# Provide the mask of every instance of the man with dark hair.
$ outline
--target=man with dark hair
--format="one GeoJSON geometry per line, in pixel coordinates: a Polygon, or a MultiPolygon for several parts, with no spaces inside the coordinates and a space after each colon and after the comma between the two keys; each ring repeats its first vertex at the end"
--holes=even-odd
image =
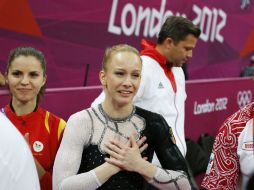
{"type": "MultiPolygon", "coordinates": [[[[141,85],[134,99],[135,105],[148,110],[161,114],[166,120],[169,126],[171,126],[175,137],[175,142],[184,157],[187,153],[184,132],[184,108],[186,96],[185,87],[185,79],[183,71],[181,67],[192,57],[192,51],[196,45],[199,36],[201,32],[199,28],[194,25],[191,21],[186,18],[178,16],[171,16],[166,19],[159,32],[157,44],[155,44],[147,40],[142,40],[141,45],[142,46],[141,57],[143,63],[142,70],[141,85]]],[[[94,106],[101,102],[104,98],[104,92],[91,104],[94,106]]]]}
{"type": "Polygon", "coordinates": [[[184,108],[186,96],[185,87],[185,80],[184,73],[181,67],[192,57],[192,51],[196,44],[201,31],[191,21],[183,17],[177,16],[171,16],[166,19],[159,33],[157,43],[156,45],[146,40],[142,40],[141,45],[142,46],[141,57],[143,62],[141,86],[136,96],[135,103],[136,105],[160,114],[165,118],[167,122],[172,128],[176,143],[181,152],[185,157],[186,153],[186,147],[184,131],[184,108]]]}

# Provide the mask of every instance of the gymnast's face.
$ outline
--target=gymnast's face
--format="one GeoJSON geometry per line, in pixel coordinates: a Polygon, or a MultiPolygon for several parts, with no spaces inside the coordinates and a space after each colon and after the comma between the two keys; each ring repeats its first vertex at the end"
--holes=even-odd
{"type": "Polygon", "coordinates": [[[13,103],[17,102],[28,103],[26,102],[31,102],[35,103],[40,90],[45,83],[46,81],[46,76],[44,76],[44,72],[40,62],[36,57],[32,56],[25,56],[21,55],[17,57],[11,62],[11,63],[6,76],[6,81],[9,87],[9,89],[12,95],[12,101],[13,103]]]}
{"type": "Polygon", "coordinates": [[[132,104],[133,97],[134,97],[139,87],[141,78],[141,72],[142,66],[140,57],[134,53],[129,51],[122,51],[124,52],[119,52],[112,54],[110,59],[109,59],[105,70],[100,71],[100,79],[105,91],[106,95],[106,101],[109,101],[120,106],[132,104]]]}

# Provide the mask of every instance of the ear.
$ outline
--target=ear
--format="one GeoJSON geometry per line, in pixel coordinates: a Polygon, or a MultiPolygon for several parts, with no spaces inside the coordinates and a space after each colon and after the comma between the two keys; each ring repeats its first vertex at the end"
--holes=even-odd
{"type": "Polygon", "coordinates": [[[106,74],[104,70],[101,70],[99,74],[99,78],[102,85],[105,86],[106,86],[106,74]]]}
{"type": "Polygon", "coordinates": [[[164,44],[167,49],[170,49],[174,44],[174,42],[172,38],[169,37],[168,36],[164,42],[166,42],[164,44]]]}
{"type": "Polygon", "coordinates": [[[44,86],[46,82],[47,78],[47,76],[46,74],[43,78],[43,82],[42,86],[44,86]]]}
{"type": "Polygon", "coordinates": [[[8,86],[9,83],[8,78],[7,76],[8,76],[7,72],[4,73],[5,82],[8,86]]]}

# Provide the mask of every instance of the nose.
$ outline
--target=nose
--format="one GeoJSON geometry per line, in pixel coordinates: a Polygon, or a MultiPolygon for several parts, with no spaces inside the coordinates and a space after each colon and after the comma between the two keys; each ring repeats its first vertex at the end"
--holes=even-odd
{"type": "Polygon", "coordinates": [[[126,87],[131,87],[132,86],[132,82],[131,77],[126,77],[124,81],[123,80],[123,85],[126,87]]]}
{"type": "Polygon", "coordinates": [[[21,81],[22,86],[23,85],[25,85],[29,84],[29,77],[25,75],[24,75],[21,81]]]}
{"type": "Polygon", "coordinates": [[[192,50],[191,50],[187,52],[187,56],[188,60],[190,58],[192,58],[192,50]]]}

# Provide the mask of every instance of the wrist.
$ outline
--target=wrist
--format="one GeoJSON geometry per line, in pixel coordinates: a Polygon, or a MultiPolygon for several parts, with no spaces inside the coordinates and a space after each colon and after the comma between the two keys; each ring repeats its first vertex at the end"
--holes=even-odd
{"type": "Polygon", "coordinates": [[[149,178],[149,179],[154,177],[156,173],[157,169],[157,167],[149,162],[143,159],[137,164],[137,166],[135,172],[136,172],[145,177],[145,178],[149,178]]]}
{"type": "Polygon", "coordinates": [[[107,170],[108,171],[112,174],[113,174],[113,175],[117,173],[122,169],[114,165],[107,162],[106,162],[103,164],[107,170]]]}

